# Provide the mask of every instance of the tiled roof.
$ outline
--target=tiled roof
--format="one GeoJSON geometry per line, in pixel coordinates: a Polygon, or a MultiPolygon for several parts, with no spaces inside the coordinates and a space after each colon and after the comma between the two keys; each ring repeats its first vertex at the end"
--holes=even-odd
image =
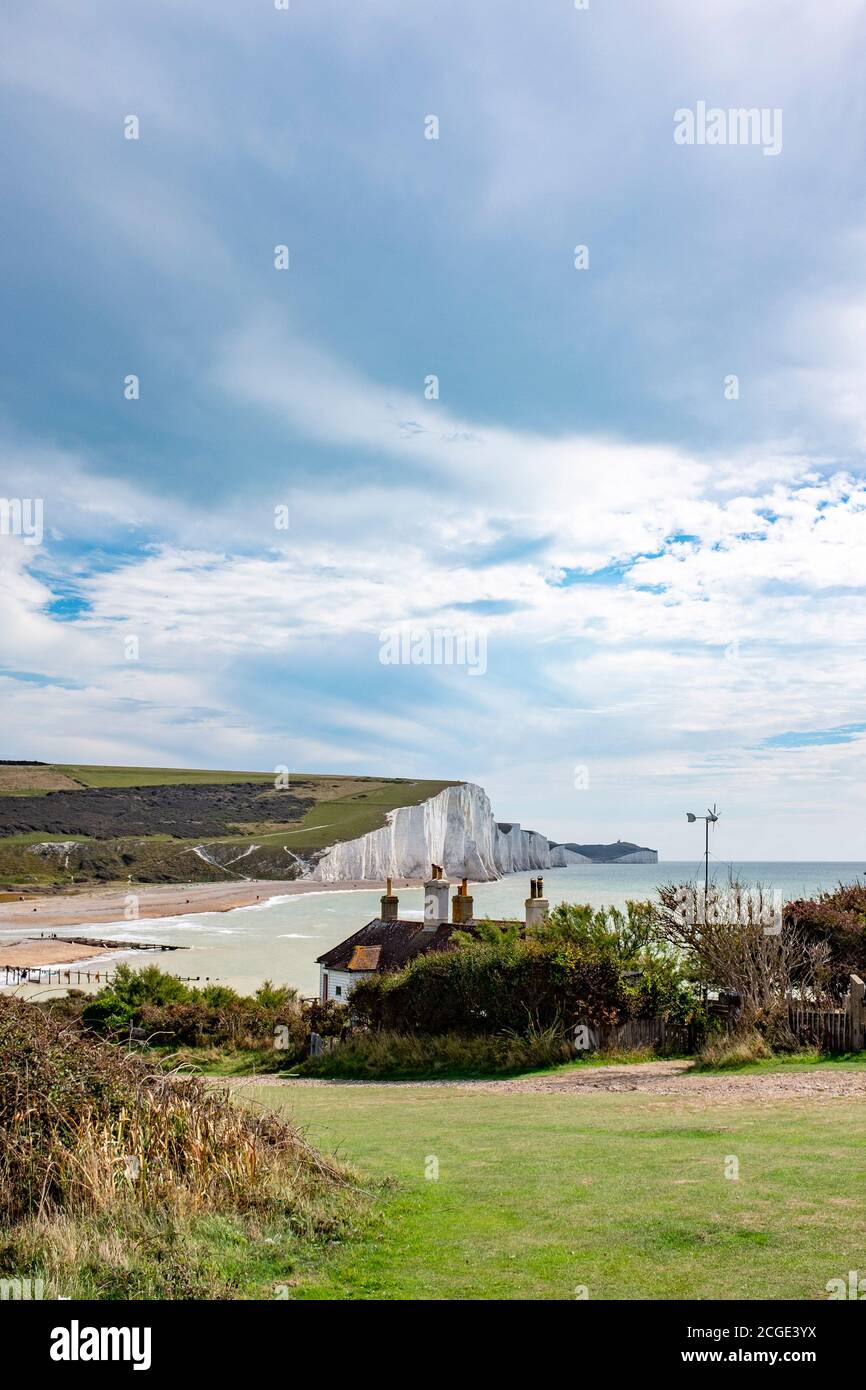
{"type": "Polygon", "coordinates": [[[434,929],[425,930],[423,921],[400,919],[386,920],[378,918],[372,920],[350,937],[317,958],[317,963],[334,970],[356,970],[385,971],[398,970],[417,955],[451,948],[451,934],[456,930],[471,930],[473,922],[461,924],[442,923],[434,929]],[[361,964],[361,960],[374,963],[361,964]]]}
{"type": "Polygon", "coordinates": [[[375,971],[378,967],[382,949],[382,945],[356,945],[353,949],[351,957],[346,968],[350,971],[375,971]]]}
{"type": "Polygon", "coordinates": [[[441,924],[433,930],[425,930],[423,921],[402,919],[386,920],[377,918],[368,923],[352,936],[319,957],[316,962],[332,969],[366,969],[382,971],[398,969],[416,955],[431,950],[440,950],[447,947],[452,930],[451,924],[441,924]],[[358,951],[371,954],[373,950],[377,951],[376,964],[363,967],[352,963],[359,958],[358,951]]]}

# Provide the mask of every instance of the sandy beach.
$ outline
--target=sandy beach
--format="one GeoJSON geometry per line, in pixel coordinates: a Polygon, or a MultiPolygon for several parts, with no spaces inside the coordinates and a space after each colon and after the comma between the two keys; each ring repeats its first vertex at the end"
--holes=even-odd
{"type": "MultiPolygon", "coordinates": [[[[384,883],[373,881],[349,881],[338,883],[325,883],[314,881],[253,880],[244,882],[109,886],[44,896],[28,895],[16,902],[0,902],[0,929],[18,927],[45,930],[59,927],[171,917],[204,912],[226,912],[234,908],[263,903],[277,896],[291,896],[339,891],[370,890],[384,891],[384,883]]],[[[417,881],[401,879],[393,881],[396,888],[417,887],[417,881]]]]}
{"type": "Polygon", "coordinates": [[[15,941],[0,947],[0,969],[45,969],[59,965],[65,965],[84,960],[95,960],[114,954],[111,950],[53,940],[36,939],[15,941]]]}

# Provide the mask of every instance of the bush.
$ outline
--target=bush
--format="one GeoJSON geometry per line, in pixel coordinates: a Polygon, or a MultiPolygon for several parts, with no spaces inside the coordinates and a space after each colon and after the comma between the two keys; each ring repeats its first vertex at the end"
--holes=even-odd
{"type": "Polygon", "coordinates": [[[104,1034],[126,1033],[132,1025],[134,1011],[130,1006],[112,994],[108,994],[87,1004],[80,1016],[83,1022],[95,1031],[104,1034]]]}
{"type": "Polygon", "coordinates": [[[269,1114],[257,1114],[234,1103],[227,1091],[214,1090],[195,1078],[178,1079],[105,1043],[75,1035],[34,1006],[14,998],[0,997],[0,1223],[11,1224],[32,1217],[104,1210],[117,1202],[143,1209],[192,1210],[255,1209],[277,1198],[289,1215],[318,1188],[344,1183],[346,1171],[316,1154],[290,1125],[269,1114]]]}
{"type": "Polygon", "coordinates": [[[346,1040],[320,1056],[309,1058],[300,1069],[304,1075],[349,1079],[402,1078],[457,1075],[481,1076],[546,1068],[571,1060],[575,1055],[573,1047],[557,1028],[528,1036],[502,1034],[495,1036],[469,1036],[453,1033],[430,1036],[385,1031],[352,1033],[346,1040]]]}
{"type": "Polygon", "coordinates": [[[696,1060],[696,1068],[701,1069],[735,1069],[746,1064],[772,1057],[773,1053],[765,1038],[755,1030],[742,1033],[717,1033],[710,1036],[704,1044],[696,1060]]]}
{"type": "Polygon", "coordinates": [[[318,999],[312,999],[303,1004],[302,1015],[308,1032],[315,1032],[324,1037],[340,1037],[348,1027],[349,1011],[345,1004],[332,999],[325,1002],[318,999]]]}
{"type": "Polygon", "coordinates": [[[686,1025],[703,1020],[704,1006],[694,985],[683,977],[681,964],[671,957],[657,956],[645,956],[642,962],[640,979],[626,984],[630,1016],[637,1019],[662,1018],[671,1024],[686,1025]]]}
{"type": "Polygon", "coordinates": [[[122,964],[117,967],[114,978],[109,986],[97,996],[112,996],[133,1009],[141,1004],[155,1004],[159,1005],[189,1000],[191,992],[184,982],[152,965],[134,971],[128,964],[122,964]]]}
{"type": "Polygon", "coordinates": [[[829,986],[837,1001],[848,991],[850,973],[866,979],[866,883],[858,881],[848,885],[841,885],[834,891],[821,894],[816,899],[792,901],[785,905],[783,919],[785,927],[798,932],[811,944],[825,943],[828,953],[829,986]]]}
{"type": "Polygon", "coordinates": [[[509,1030],[523,1034],[530,1028],[569,1027],[576,1019],[594,1025],[614,1023],[628,1016],[628,1000],[617,963],[610,953],[572,943],[533,939],[495,943],[475,942],[455,950],[431,953],[414,959],[399,973],[374,975],[358,982],[351,995],[350,1011],[354,1019],[368,1027],[398,1032],[488,1034],[509,1030]]]}
{"type": "Polygon", "coordinates": [[[264,983],[253,997],[243,997],[231,988],[217,983],[194,988],[152,966],[136,971],[125,965],[119,967],[115,979],[92,997],[71,992],[64,1000],[50,1001],[47,1009],[58,1017],[79,1021],[85,1028],[105,1037],[121,1040],[134,1028],[156,1047],[223,1047],[245,1050],[275,1049],[279,1030],[279,1061],[285,1065],[305,1055],[310,1023],[293,987],[264,983]]]}

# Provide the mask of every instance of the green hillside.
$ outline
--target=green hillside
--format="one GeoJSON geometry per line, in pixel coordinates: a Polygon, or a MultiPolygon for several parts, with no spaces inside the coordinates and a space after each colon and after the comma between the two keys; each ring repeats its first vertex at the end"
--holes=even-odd
{"type": "Polygon", "coordinates": [[[301,861],[337,842],[356,838],[383,825],[388,811],[425,800],[454,783],[438,780],[301,773],[289,773],[286,786],[276,787],[274,773],[248,771],[0,762],[0,887],[98,882],[189,882],[261,877],[295,879],[302,871],[301,861]]]}

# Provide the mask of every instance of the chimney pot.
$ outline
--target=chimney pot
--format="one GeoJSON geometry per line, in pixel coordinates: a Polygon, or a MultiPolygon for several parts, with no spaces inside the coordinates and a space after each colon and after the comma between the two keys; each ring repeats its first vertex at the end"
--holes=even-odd
{"type": "Polygon", "coordinates": [[[525,901],[525,922],[527,927],[541,925],[547,917],[549,909],[549,904],[543,897],[543,879],[539,878],[530,880],[530,896],[525,901]]]}
{"type": "Polygon", "coordinates": [[[380,898],[380,918],[384,921],[390,921],[397,920],[399,915],[399,906],[398,897],[392,893],[392,880],[389,876],[386,881],[386,893],[380,898]]]}
{"type": "Polygon", "coordinates": [[[449,908],[449,885],[442,877],[442,867],[434,864],[431,867],[431,877],[424,885],[425,898],[424,905],[424,930],[435,931],[439,925],[448,922],[449,908]]]}
{"type": "Polygon", "coordinates": [[[461,883],[459,891],[454,896],[452,903],[452,924],[457,925],[462,925],[472,920],[474,913],[474,906],[473,899],[468,893],[468,882],[465,877],[461,883]]]}

